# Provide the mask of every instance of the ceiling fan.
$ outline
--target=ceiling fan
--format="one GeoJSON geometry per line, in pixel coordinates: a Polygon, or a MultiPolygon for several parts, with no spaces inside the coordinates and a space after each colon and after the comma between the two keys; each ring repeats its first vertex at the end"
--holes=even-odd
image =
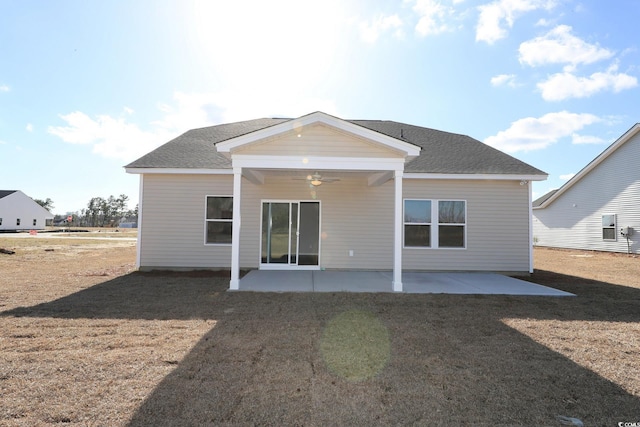
{"type": "Polygon", "coordinates": [[[310,174],[308,175],[304,178],[292,178],[295,180],[306,180],[310,185],[315,187],[319,186],[323,183],[329,183],[341,180],[337,178],[325,178],[318,172],[313,173],[315,174],[310,174]]]}

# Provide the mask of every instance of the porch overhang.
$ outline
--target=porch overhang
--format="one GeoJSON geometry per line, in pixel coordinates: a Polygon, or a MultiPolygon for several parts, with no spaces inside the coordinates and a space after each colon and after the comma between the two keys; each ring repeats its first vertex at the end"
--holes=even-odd
{"type": "Polygon", "coordinates": [[[236,150],[243,147],[257,142],[271,139],[288,133],[303,134],[304,128],[312,125],[321,124],[348,134],[359,137],[397,152],[407,161],[417,157],[420,153],[421,147],[389,136],[321,112],[315,112],[310,114],[269,127],[217,143],[216,148],[219,153],[229,156],[236,150]]]}

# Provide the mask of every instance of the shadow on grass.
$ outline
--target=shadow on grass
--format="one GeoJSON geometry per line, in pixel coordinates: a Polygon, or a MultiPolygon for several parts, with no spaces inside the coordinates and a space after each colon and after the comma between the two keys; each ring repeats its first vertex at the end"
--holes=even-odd
{"type": "Polygon", "coordinates": [[[637,421],[640,398],[500,322],[504,318],[621,321],[640,321],[639,290],[538,270],[530,280],[577,294],[577,298],[386,294],[226,293],[228,278],[129,274],[48,303],[4,312],[2,316],[141,319],[216,319],[216,326],[205,334],[178,366],[155,388],[132,417],[129,425],[198,425],[217,424],[252,425],[366,425],[377,424],[458,425],[559,425],[555,418],[558,414],[580,418],[588,425],[613,425],[625,421],[637,421]],[[388,329],[390,342],[389,362],[373,377],[356,383],[329,370],[320,347],[328,324],[340,314],[356,309],[372,314],[388,329]]]}
{"type": "Polygon", "coordinates": [[[96,285],[53,301],[40,304],[30,307],[20,307],[0,313],[0,316],[33,317],[49,317],[70,319],[79,318],[130,319],[163,320],[213,319],[218,317],[220,306],[212,303],[220,294],[224,294],[228,286],[228,278],[217,275],[168,273],[164,274],[154,274],[134,272],[96,285]]]}

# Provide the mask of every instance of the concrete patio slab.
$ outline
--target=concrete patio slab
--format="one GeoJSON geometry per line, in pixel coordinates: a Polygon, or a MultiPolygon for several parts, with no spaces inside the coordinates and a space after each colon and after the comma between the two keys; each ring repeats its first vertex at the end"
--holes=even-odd
{"type": "MultiPolygon", "coordinates": [[[[392,292],[392,273],[388,271],[332,271],[252,270],[240,280],[240,291],[271,292],[392,292]]],[[[402,275],[404,293],[488,294],[501,295],[559,296],[576,296],[573,294],[511,277],[493,273],[456,273],[406,272],[402,275]]]]}
{"type": "Polygon", "coordinates": [[[278,292],[313,292],[313,277],[311,271],[269,270],[252,270],[240,280],[240,290],[245,291],[278,292]]]}

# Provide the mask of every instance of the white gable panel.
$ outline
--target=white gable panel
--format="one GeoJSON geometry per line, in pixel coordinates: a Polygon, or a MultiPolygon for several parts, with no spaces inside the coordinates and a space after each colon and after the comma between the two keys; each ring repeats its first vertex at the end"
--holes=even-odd
{"type": "Polygon", "coordinates": [[[269,138],[265,140],[246,145],[233,150],[233,154],[260,155],[296,155],[309,157],[316,156],[359,157],[392,158],[402,158],[404,154],[399,151],[348,133],[330,127],[322,124],[314,124],[300,129],[269,138]]]}
{"type": "Polygon", "coordinates": [[[217,143],[216,146],[219,153],[228,153],[245,146],[251,145],[257,142],[261,142],[267,139],[289,134],[295,134],[295,136],[315,125],[324,125],[330,128],[379,144],[392,150],[396,150],[400,153],[409,158],[417,157],[420,152],[420,147],[400,140],[321,112],[316,112],[269,127],[217,143]]]}

